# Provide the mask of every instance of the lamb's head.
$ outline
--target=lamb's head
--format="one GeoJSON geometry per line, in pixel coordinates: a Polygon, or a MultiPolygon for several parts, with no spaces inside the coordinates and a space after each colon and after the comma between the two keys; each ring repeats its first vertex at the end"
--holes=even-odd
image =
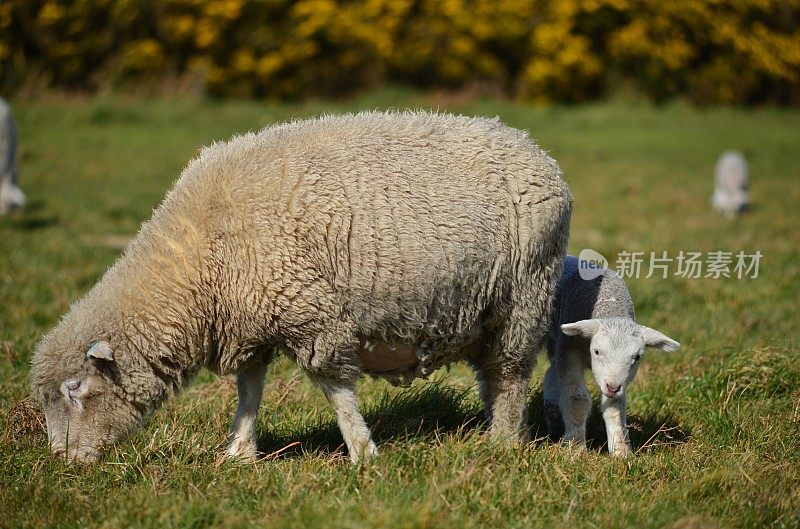
{"type": "Polygon", "coordinates": [[[143,415],[142,408],[129,401],[119,384],[119,373],[112,347],[108,341],[100,340],[70,347],[50,334],[39,345],[32,360],[31,383],[33,394],[43,405],[51,451],[69,461],[93,461],[99,458],[103,448],[131,433],[140,423],[143,415]]]}
{"type": "Polygon", "coordinates": [[[665,351],[673,351],[681,347],[678,342],[651,328],[640,325],[628,318],[597,318],[561,325],[562,332],[569,336],[582,336],[590,341],[591,370],[602,393],[608,397],[614,398],[623,395],[625,390],[636,374],[645,348],[650,347],[665,351]]]}

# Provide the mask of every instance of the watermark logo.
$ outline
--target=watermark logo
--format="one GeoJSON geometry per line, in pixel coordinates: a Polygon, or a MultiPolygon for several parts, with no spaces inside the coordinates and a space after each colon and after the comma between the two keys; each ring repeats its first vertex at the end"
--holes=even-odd
{"type": "Polygon", "coordinates": [[[578,269],[579,275],[582,279],[587,281],[592,280],[604,274],[605,271],[608,267],[608,260],[601,254],[591,249],[583,249],[578,256],[578,269]]]}
{"type": "Polygon", "coordinates": [[[622,251],[617,254],[615,265],[612,269],[603,255],[591,249],[583,249],[579,255],[579,276],[585,280],[591,280],[602,275],[606,269],[612,270],[621,278],[647,278],[656,277],[664,279],[671,277],[698,279],[718,279],[722,278],[755,279],[759,276],[761,260],[764,255],[759,251],[752,252],[738,251],[681,251],[671,254],[667,252],[622,251]]]}

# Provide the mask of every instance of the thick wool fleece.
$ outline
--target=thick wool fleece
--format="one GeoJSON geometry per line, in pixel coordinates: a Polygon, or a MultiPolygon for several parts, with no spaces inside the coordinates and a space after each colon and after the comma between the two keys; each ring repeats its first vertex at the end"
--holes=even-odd
{"type": "Polygon", "coordinates": [[[366,113],[332,116],[274,126],[207,147],[184,170],[179,180],[115,265],[42,341],[34,355],[31,376],[34,391],[43,394],[87,366],[86,351],[91,342],[105,339],[113,349],[117,367],[108,376],[120,395],[145,414],[205,366],[221,374],[238,373],[253,363],[268,361],[277,349],[288,353],[315,380],[354,380],[369,361],[369,341],[412,346],[416,359],[373,372],[388,376],[424,376],[441,365],[460,359],[513,376],[527,376],[534,353],[546,331],[550,307],[568,239],[571,197],[557,164],[526,135],[495,120],[429,113],[366,113]]]}

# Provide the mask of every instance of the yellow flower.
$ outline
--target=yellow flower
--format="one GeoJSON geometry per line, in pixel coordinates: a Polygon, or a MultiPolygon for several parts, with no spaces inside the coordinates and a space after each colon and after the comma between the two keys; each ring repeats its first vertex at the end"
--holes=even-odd
{"type": "Polygon", "coordinates": [[[201,19],[196,27],[195,42],[198,47],[202,49],[209,48],[219,39],[220,30],[208,19],[201,19]]]}
{"type": "Polygon", "coordinates": [[[54,25],[64,17],[65,9],[56,2],[49,2],[44,4],[39,12],[38,17],[39,22],[46,26],[54,25]]]}
{"type": "Polygon", "coordinates": [[[152,39],[147,39],[134,42],[126,46],[122,60],[124,68],[130,70],[138,70],[142,71],[151,70],[157,70],[163,67],[165,59],[162,46],[156,41],[152,39]]]}

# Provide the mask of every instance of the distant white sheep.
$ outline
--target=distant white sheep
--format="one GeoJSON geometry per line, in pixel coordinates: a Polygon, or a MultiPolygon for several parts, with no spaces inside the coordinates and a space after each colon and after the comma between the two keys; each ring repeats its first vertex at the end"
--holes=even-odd
{"type": "Polygon", "coordinates": [[[9,105],[0,97],[0,214],[5,214],[26,204],[26,197],[17,184],[18,180],[18,173],[16,161],[17,136],[15,123],[9,105]]]}
{"type": "Polygon", "coordinates": [[[552,322],[547,342],[548,353],[551,363],[544,380],[545,412],[550,435],[554,436],[563,423],[565,444],[575,443],[584,448],[586,437],[586,424],[591,408],[591,396],[585,384],[584,370],[590,367],[601,392],[601,408],[606,428],[609,452],[616,456],[628,456],[631,452],[626,423],[626,388],[637,372],[645,347],[652,347],[666,351],[676,350],[681,344],[655,330],[635,323],[633,302],[623,279],[611,270],[605,270],[603,274],[589,279],[582,279],[579,258],[567,255],[562,278],[558,284],[552,322]]]}
{"type": "Polygon", "coordinates": [[[494,120],[419,112],[365,113],[284,124],[208,147],[186,167],[180,179],[116,264],[40,343],[32,359],[31,388],[43,404],[52,449],[72,458],[95,460],[103,448],[137,428],[148,414],[205,366],[221,374],[237,373],[239,399],[228,456],[249,459],[256,457],[255,431],[266,367],[283,350],[320,386],[335,410],[351,459],[370,455],[377,450],[356,402],[355,383],[362,372],[398,379],[422,377],[453,361],[468,361],[476,370],[495,436],[509,441],[526,437],[526,393],[535,354],[547,331],[551,304],[566,251],[572,198],[558,165],[524,133],[494,120]]]}
{"type": "Polygon", "coordinates": [[[745,210],[749,202],[748,191],[749,180],[748,175],[748,165],[743,155],[735,151],[725,151],[718,160],[715,169],[715,189],[712,198],[713,205],[716,210],[727,217],[732,217],[745,210]]]}

